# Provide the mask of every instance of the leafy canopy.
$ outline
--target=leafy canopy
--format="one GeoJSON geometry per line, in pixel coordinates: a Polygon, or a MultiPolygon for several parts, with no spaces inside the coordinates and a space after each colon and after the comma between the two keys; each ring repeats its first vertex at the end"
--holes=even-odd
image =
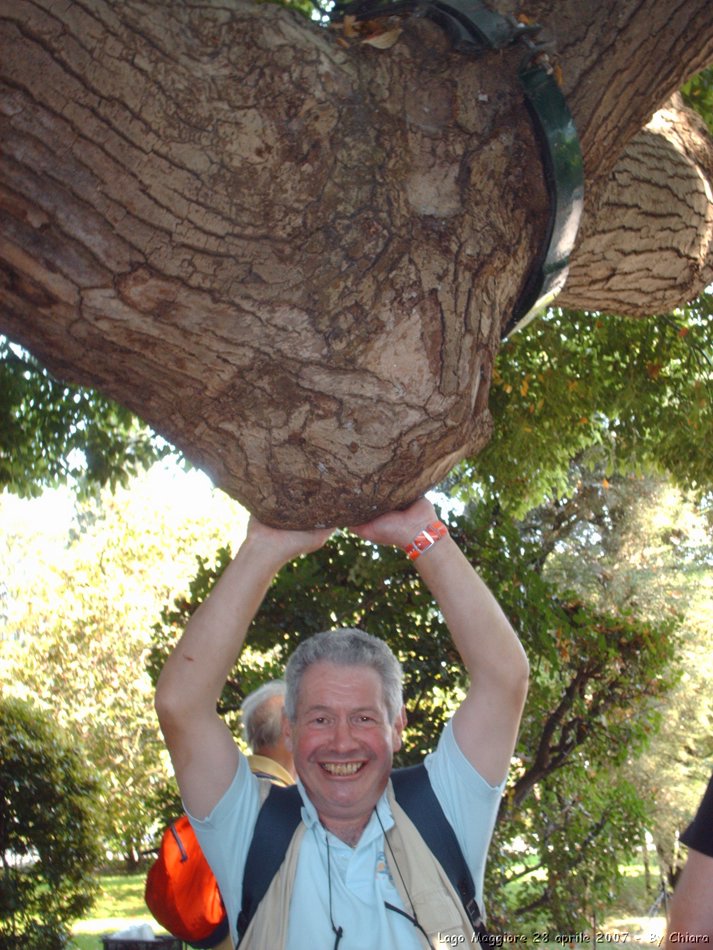
{"type": "Polygon", "coordinates": [[[473,483],[496,488],[502,504],[520,515],[549,496],[567,493],[570,461],[595,448],[605,464],[605,473],[652,471],[667,472],[677,484],[702,494],[713,487],[713,295],[707,294],[677,314],[644,320],[553,310],[507,340],[498,355],[490,400],[495,426],[492,441],[449,479],[449,485],[463,498],[471,497],[473,483]]]}
{"type": "Polygon", "coordinates": [[[93,833],[105,850],[124,857],[128,867],[137,863],[150,838],[154,816],[147,806],[156,786],[165,784],[166,768],[164,748],[154,711],[152,685],[145,671],[149,632],[164,602],[189,582],[194,568],[194,551],[217,546],[231,523],[243,524],[244,512],[221,492],[210,491],[205,477],[158,465],[132,482],[131,487],[83,501],[72,523],[61,518],[54,533],[50,523],[34,526],[22,517],[34,504],[0,496],[0,520],[6,531],[0,539],[0,611],[4,620],[0,643],[0,678],[6,682],[6,692],[27,696],[50,711],[55,721],[81,739],[84,757],[101,778],[101,820],[94,823],[93,833]]]}
{"type": "Polygon", "coordinates": [[[713,135],[713,66],[709,66],[693,77],[681,88],[684,100],[688,105],[699,113],[704,120],[711,134],[713,135]]]}
{"type": "Polygon", "coordinates": [[[0,336],[0,489],[5,488],[21,496],[37,496],[46,488],[70,481],[80,486],[126,485],[131,477],[171,451],[171,447],[158,438],[129,411],[90,390],[64,384],[56,379],[31,355],[0,336]]]}

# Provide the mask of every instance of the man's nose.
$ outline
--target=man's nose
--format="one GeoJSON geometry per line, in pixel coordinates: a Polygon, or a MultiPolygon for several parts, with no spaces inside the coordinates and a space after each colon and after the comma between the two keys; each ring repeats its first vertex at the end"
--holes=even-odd
{"type": "Polygon", "coordinates": [[[353,747],[353,739],[350,721],[346,719],[336,719],[333,731],[333,743],[336,749],[348,749],[353,747]]]}

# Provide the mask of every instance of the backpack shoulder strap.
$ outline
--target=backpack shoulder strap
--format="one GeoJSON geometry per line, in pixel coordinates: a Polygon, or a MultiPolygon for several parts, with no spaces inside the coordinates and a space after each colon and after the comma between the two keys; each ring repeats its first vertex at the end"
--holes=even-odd
{"type": "Polygon", "coordinates": [[[282,787],[273,784],[260,810],[244,867],[241,909],[237,923],[239,945],[259,905],[284,859],[291,840],[300,822],[302,802],[297,786],[282,787]]]}
{"type": "Polygon", "coordinates": [[[488,936],[475,897],[475,886],[454,831],[447,819],[432,787],[425,764],[394,770],[391,775],[396,800],[418,830],[432,854],[437,858],[460,897],[474,931],[480,938],[488,936]]]}

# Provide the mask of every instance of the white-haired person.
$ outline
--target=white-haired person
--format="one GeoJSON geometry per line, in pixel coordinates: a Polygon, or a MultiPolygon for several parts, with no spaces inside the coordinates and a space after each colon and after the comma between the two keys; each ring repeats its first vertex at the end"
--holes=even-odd
{"type": "Polygon", "coordinates": [[[295,776],[293,756],[287,747],[285,720],[283,715],[286,687],[284,680],[272,680],[265,683],[247,695],[241,705],[241,722],[243,736],[252,753],[248,758],[248,764],[251,770],[256,776],[267,779],[282,786],[288,786],[294,783],[295,776]]]}

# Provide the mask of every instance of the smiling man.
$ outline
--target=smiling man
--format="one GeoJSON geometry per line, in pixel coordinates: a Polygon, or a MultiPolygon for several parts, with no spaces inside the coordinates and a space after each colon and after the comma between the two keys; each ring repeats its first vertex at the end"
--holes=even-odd
{"type": "MultiPolygon", "coordinates": [[[[405,723],[400,665],[381,639],[350,629],[321,633],[302,642],[286,665],[286,736],[295,761],[302,816],[282,864],[240,943],[242,950],[406,950],[472,941],[473,927],[443,870],[395,798],[390,777],[405,723]]],[[[237,946],[246,861],[267,787],[250,772],[226,725],[216,713],[216,702],[271,580],[289,560],[322,547],[331,531],[281,531],[251,519],[246,539],[206,601],[194,615],[160,676],[155,703],[185,805],[228,907],[232,939],[237,946]]],[[[525,700],[528,668],[522,646],[499,607],[424,497],[405,510],[388,514],[351,530],[369,541],[404,548],[437,602],[470,678],[470,689],[425,765],[431,789],[453,830],[475,884],[476,900],[481,908],[485,859],[525,700]]]]}

